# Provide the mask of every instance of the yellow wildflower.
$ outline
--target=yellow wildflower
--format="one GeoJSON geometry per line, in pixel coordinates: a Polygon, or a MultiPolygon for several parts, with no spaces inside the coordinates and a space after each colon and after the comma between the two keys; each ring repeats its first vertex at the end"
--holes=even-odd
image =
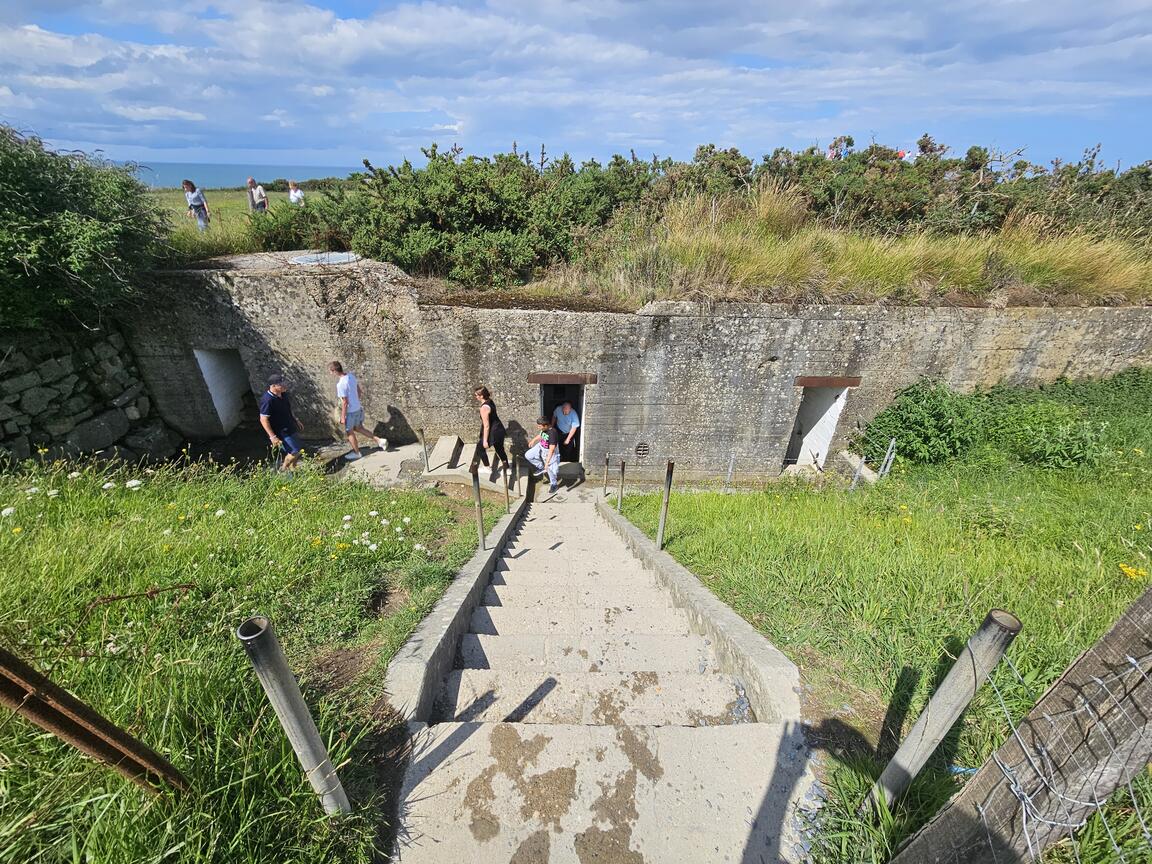
{"type": "Polygon", "coordinates": [[[904,516],[901,521],[905,524],[911,524],[913,520],[910,516],[904,516]]]}
{"type": "Polygon", "coordinates": [[[1135,581],[1148,578],[1148,571],[1144,568],[1123,563],[1120,563],[1119,568],[1126,577],[1135,581]]]}
{"type": "Polygon", "coordinates": [[[13,534],[17,534],[21,533],[23,529],[22,528],[21,526],[17,526],[12,528],[12,532],[13,534]]]}

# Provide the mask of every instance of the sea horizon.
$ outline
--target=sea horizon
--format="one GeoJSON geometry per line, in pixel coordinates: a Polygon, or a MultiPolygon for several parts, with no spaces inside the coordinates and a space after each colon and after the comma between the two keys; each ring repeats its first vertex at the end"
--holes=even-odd
{"type": "Polygon", "coordinates": [[[238,188],[245,186],[248,177],[254,177],[259,183],[267,183],[277,179],[301,181],[334,177],[345,178],[351,173],[364,168],[351,166],[325,166],[273,165],[257,163],[213,163],[148,161],[122,164],[136,164],[138,178],[147,186],[158,189],[179,188],[184,179],[190,179],[201,189],[238,188]]]}

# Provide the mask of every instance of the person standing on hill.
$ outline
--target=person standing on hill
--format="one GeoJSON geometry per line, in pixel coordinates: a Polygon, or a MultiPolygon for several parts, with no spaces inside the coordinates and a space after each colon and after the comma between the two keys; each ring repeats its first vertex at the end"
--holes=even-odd
{"type": "Polygon", "coordinates": [[[296,181],[289,181],[289,202],[294,205],[303,205],[305,199],[303,190],[298,185],[296,181]]]}
{"type": "Polygon", "coordinates": [[[269,377],[267,390],[260,399],[259,404],[260,423],[269,438],[271,446],[284,454],[280,470],[290,472],[297,462],[302,449],[296,438],[296,434],[303,431],[303,426],[295,417],[292,410],[284,376],[278,373],[269,377]]]}
{"type": "Polygon", "coordinates": [[[211,218],[209,208],[203,192],[189,179],[184,179],[181,184],[188,204],[188,214],[196,218],[199,231],[204,232],[207,228],[211,218]]]}
{"type": "Polygon", "coordinates": [[[361,458],[357,433],[364,435],[382,450],[387,450],[387,440],[376,436],[364,426],[364,412],[362,404],[362,391],[356,376],[350,372],[345,372],[340,362],[334,360],[329,365],[329,372],[338,378],[336,387],[341,423],[351,449],[344,457],[348,462],[361,458]]]}
{"type": "Polygon", "coordinates": [[[492,478],[494,482],[501,468],[511,468],[505,448],[506,430],[498,414],[490,393],[487,387],[481,386],[474,389],[474,397],[480,404],[479,409],[481,425],[476,451],[477,458],[487,467],[490,465],[487,453],[488,448],[492,447],[495,455],[491,464],[492,470],[492,478]]]}
{"type": "Polygon", "coordinates": [[[249,177],[247,181],[248,200],[250,211],[254,212],[263,213],[267,211],[268,205],[268,201],[266,193],[262,185],[258,185],[253,177],[249,177]]]}

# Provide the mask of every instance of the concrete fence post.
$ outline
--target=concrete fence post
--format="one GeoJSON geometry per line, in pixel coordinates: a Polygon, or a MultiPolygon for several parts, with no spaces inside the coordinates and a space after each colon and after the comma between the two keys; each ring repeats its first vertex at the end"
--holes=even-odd
{"type": "Polygon", "coordinates": [[[970,639],[872,789],[868,801],[875,808],[881,799],[889,806],[904,793],[995,668],[1021,629],[1021,622],[1012,613],[994,608],[989,612],[977,631],[970,639]]]}
{"type": "Polygon", "coordinates": [[[426,443],[425,430],[421,428],[417,430],[419,439],[422,447],[424,467],[425,472],[430,471],[428,450],[426,443]]]}
{"type": "Polygon", "coordinates": [[[666,468],[666,473],[661,511],[659,521],[656,542],[658,549],[663,549],[665,532],[674,467],[674,460],[668,460],[666,468]]]}

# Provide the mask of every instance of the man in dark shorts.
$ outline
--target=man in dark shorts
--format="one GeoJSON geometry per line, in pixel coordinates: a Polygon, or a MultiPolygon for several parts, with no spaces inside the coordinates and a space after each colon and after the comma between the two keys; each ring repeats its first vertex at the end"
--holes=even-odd
{"type": "Polygon", "coordinates": [[[268,435],[272,447],[284,453],[280,471],[290,471],[299,459],[301,448],[296,438],[296,434],[303,431],[303,427],[293,414],[283,374],[272,374],[268,380],[268,388],[259,401],[260,424],[268,435]]]}

